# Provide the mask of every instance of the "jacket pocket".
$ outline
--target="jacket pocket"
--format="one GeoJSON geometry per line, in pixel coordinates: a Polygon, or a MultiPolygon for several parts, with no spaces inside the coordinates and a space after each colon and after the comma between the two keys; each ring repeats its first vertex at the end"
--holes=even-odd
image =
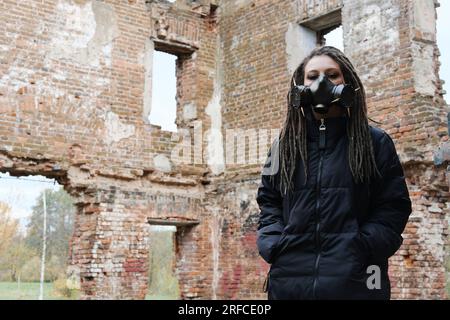
{"type": "Polygon", "coordinates": [[[283,226],[277,222],[260,229],[257,232],[257,247],[260,255],[267,263],[271,263],[274,253],[281,237],[282,233],[283,226]]]}
{"type": "Polygon", "coordinates": [[[284,238],[286,237],[286,233],[284,231],[279,238],[277,244],[275,245],[273,250],[271,254],[271,263],[273,264],[280,255],[281,255],[283,247],[282,245],[283,245],[284,238]]]}
{"type": "Polygon", "coordinates": [[[352,255],[354,259],[354,264],[353,273],[357,275],[362,275],[366,273],[366,269],[368,264],[368,259],[369,255],[365,248],[363,244],[362,234],[358,231],[352,241],[350,246],[350,250],[352,255]]]}

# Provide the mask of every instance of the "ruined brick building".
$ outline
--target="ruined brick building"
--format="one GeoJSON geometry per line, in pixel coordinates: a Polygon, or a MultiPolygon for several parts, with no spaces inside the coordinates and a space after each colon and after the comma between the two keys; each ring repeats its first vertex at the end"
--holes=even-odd
{"type": "Polygon", "coordinates": [[[436,44],[436,0],[178,0],[174,3],[163,0],[73,0],[21,1],[0,0],[0,171],[17,176],[38,174],[57,179],[74,198],[78,209],[71,249],[69,272],[79,278],[83,298],[143,299],[147,289],[148,256],[151,249],[148,233],[151,224],[176,226],[176,258],[175,273],[179,281],[181,299],[223,299],[266,298],[261,286],[269,266],[259,257],[256,247],[256,224],[259,213],[255,198],[262,165],[272,138],[283,122],[286,110],[286,96],[291,75],[304,56],[321,41],[323,34],[342,24],[346,54],[355,65],[366,87],[370,117],[392,136],[404,167],[414,211],[407,226],[402,247],[390,261],[393,297],[405,299],[445,299],[445,245],[448,240],[449,182],[447,165],[450,159],[447,112],[439,75],[439,51],[436,44]],[[177,135],[149,123],[152,89],[152,57],[155,50],[177,55],[177,135]],[[243,151],[256,146],[255,136],[259,138],[258,159],[242,159],[243,151]],[[236,137],[237,151],[231,142],[236,137]]]}

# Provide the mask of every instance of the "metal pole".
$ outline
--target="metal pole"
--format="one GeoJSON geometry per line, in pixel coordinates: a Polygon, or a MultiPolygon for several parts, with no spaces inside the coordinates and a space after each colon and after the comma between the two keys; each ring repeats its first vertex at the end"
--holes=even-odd
{"type": "Polygon", "coordinates": [[[40,283],[40,287],[39,300],[43,300],[43,286],[44,280],[45,262],[46,242],[46,218],[47,214],[46,203],[46,193],[44,188],[43,195],[43,207],[44,211],[43,224],[43,240],[42,253],[41,262],[40,283]]]}

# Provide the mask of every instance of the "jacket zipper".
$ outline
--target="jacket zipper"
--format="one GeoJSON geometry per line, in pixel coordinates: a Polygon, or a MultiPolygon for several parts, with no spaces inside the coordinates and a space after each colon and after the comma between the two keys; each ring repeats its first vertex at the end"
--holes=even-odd
{"type": "Polygon", "coordinates": [[[323,157],[323,152],[325,148],[326,143],[325,138],[325,134],[326,129],[325,122],[324,118],[321,119],[321,124],[319,127],[319,159],[318,172],[316,182],[316,197],[315,223],[316,221],[315,230],[315,240],[317,251],[315,262],[314,270],[313,293],[314,300],[316,297],[316,290],[318,274],[318,270],[320,257],[321,248],[320,233],[320,214],[319,210],[320,204],[320,192],[321,180],[323,157]]]}

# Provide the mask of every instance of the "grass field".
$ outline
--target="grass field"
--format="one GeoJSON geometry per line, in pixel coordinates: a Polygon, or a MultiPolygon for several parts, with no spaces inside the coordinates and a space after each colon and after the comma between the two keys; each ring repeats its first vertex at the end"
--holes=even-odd
{"type": "MultiPolygon", "coordinates": [[[[35,282],[21,283],[20,286],[20,290],[16,282],[0,282],[0,300],[37,300],[39,295],[39,291],[40,285],[38,282],[34,283],[35,282]]],[[[68,298],[56,296],[53,291],[53,283],[44,283],[44,300],[64,300],[68,298]]]]}
{"type": "MultiPolygon", "coordinates": [[[[16,282],[0,282],[0,300],[38,300],[40,284],[36,282],[20,283],[20,291],[16,282]]],[[[44,300],[67,300],[67,298],[55,295],[53,288],[53,283],[44,283],[44,300]]],[[[148,294],[145,299],[148,300],[173,300],[178,298],[172,296],[164,296],[160,295],[148,294]]]]}
{"type": "Polygon", "coordinates": [[[145,300],[177,300],[180,299],[174,296],[164,295],[147,294],[145,298],[145,300]]]}

